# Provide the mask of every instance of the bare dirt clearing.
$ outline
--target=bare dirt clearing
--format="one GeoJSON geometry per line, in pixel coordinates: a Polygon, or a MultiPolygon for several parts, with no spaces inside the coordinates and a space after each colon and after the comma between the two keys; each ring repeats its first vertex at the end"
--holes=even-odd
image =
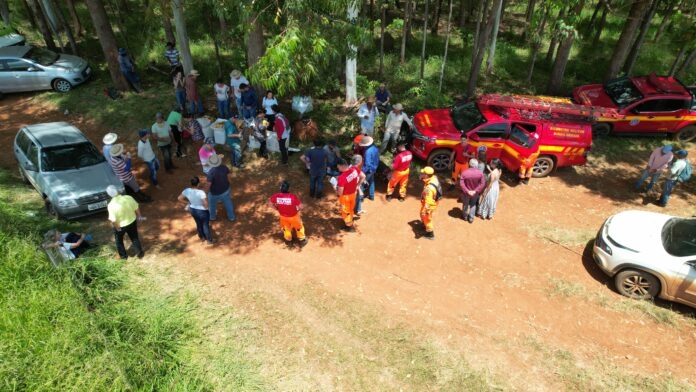
{"type": "MultiPolygon", "coordinates": [[[[141,206],[148,219],[140,229],[147,251],[144,266],[195,284],[205,300],[236,316],[250,319],[257,327],[249,354],[257,359],[277,390],[389,390],[421,385],[437,389],[467,385],[458,357],[483,376],[485,385],[510,390],[604,389],[611,386],[627,389],[654,389],[646,379],[670,379],[687,388],[696,388],[693,360],[696,356],[696,310],[659,301],[651,310],[674,313],[673,322],[662,322],[615,293],[609,280],[595,267],[588,244],[607,215],[626,209],[645,209],[687,216],[696,214],[692,189],[678,189],[666,209],[644,204],[640,195],[628,192],[650,150],[593,159],[588,166],[561,170],[546,178],[532,180],[528,186],[502,185],[496,218],[471,224],[461,221],[455,192],[450,192],[435,213],[435,241],[419,239],[413,227],[418,218],[420,183],[413,177],[406,203],[384,201],[385,184],[379,184],[377,200],[364,202],[367,213],[358,222],[358,233],[346,235],[338,230],[340,219],[334,194],[318,202],[308,197],[307,180],[297,161],[288,168],[269,162],[253,161],[246,169],[234,171],[233,198],[238,216],[236,224],[225,221],[223,211],[213,226],[217,246],[207,247],[197,241],[193,221],[174,200],[200,168],[179,159],[174,174],[161,173],[161,189],[146,189],[156,201],[141,206]],[[275,215],[266,202],[285,176],[305,203],[304,219],[310,241],[303,250],[284,248],[275,215]],[[440,371],[433,375],[410,367],[431,361],[440,371]],[[421,374],[424,381],[413,380],[421,374]]],[[[22,124],[63,120],[72,122],[98,144],[106,130],[79,117],[50,107],[37,107],[29,95],[13,95],[2,100],[0,143],[6,147],[0,165],[9,171],[17,171],[11,149],[14,134],[22,124]]],[[[133,153],[137,138],[135,131],[116,128],[120,138],[133,153]]],[[[105,217],[100,215],[88,221],[106,231],[105,217]]],[[[144,165],[135,164],[141,184],[145,183],[144,165]]],[[[242,332],[228,331],[233,338],[242,332]]]]}

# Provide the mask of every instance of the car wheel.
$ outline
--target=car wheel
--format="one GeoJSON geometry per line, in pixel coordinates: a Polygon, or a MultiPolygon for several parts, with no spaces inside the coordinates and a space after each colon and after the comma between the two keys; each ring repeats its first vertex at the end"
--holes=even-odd
{"type": "Polygon", "coordinates": [[[550,156],[539,156],[533,167],[533,177],[538,178],[547,176],[553,171],[555,167],[555,163],[554,159],[550,156]]]}
{"type": "Polygon", "coordinates": [[[660,281],[654,276],[646,272],[637,270],[624,270],[617,274],[614,279],[616,287],[620,294],[635,299],[652,299],[660,292],[660,281]]]}
{"type": "Polygon", "coordinates": [[[690,125],[681,129],[675,136],[677,141],[682,142],[687,142],[694,141],[696,138],[696,125],[690,125]]]}
{"type": "Polygon", "coordinates": [[[440,172],[448,170],[449,167],[451,151],[444,149],[437,149],[430,154],[427,161],[428,165],[432,167],[436,171],[440,172]]]}
{"type": "Polygon", "coordinates": [[[72,88],[72,87],[71,83],[66,80],[62,79],[57,79],[53,81],[52,85],[55,91],[63,93],[69,92],[72,88]]]}
{"type": "Polygon", "coordinates": [[[44,199],[45,206],[47,214],[52,217],[56,219],[61,219],[61,217],[59,213],[58,213],[53,205],[48,199],[44,199]]]}
{"type": "Polygon", "coordinates": [[[612,130],[610,125],[606,123],[597,123],[592,126],[592,133],[593,137],[597,138],[604,137],[610,135],[612,130]]]}

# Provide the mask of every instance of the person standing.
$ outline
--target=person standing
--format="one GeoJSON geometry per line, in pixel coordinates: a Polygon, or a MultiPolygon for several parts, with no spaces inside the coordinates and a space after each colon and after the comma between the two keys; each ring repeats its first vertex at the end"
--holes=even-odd
{"type": "Polygon", "coordinates": [[[355,232],[354,221],[354,213],[356,201],[356,195],[359,185],[364,179],[364,175],[354,166],[349,166],[344,159],[340,158],[337,163],[340,174],[337,179],[336,186],[336,191],[339,198],[339,203],[341,207],[341,214],[344,225],[341,230],[351,232],[355,232]]]}
{"type": "Polygon", "coordinates": [[[230,115],[229,104],[230,87],[224,83],[222,78],[218,78],[216,82],[213,87],[217,102],[218,114],[219,118],[227,119],[231,117],[230,115]]]}
{"type": "Polygon", "coordinates": [[[332,139],[324,146],[324,150],[327,156],[327,174],[332,177],[338,176],[341,173],[338,171],[337,164],[338,160],[341,156],[340,150],[337,146],[337,141],[332,139]]]}
{"type": "Polygon", "coordinates": [[[468,142],[468,136],[464,133],[462,133],[459,144],[454,147],[450,155],[449,164],[451,171],[451,184],[449,189],[452,190],[459,181],[462,172],[467,169],[469,160],[473,157],[468,151],[469,147],[468,142]]]}
{"type": "Polygon", "coordinates": [[[189,101],[190,114],[196,116],[202,115],[204,111],[203,106],[202,100],[199,94],[197,83],[197,79],[200,74],[196,69],[192,69],[186,77],[184,83],[186,94],[189,101]]]}
{"type": "Polygon", "coordinates": [[[131,170],[131,162],[132,164],[130,153],[124,153],[124,149],[123,145],[119,143],[114,145],[110,150],[110,158],[109,162],[113,170],[116,175],[124,185],[126,187],[131,190],[137,199],[142,202],[147,202],[152,201],[150,197],[142,192],[136,179],[131,170]]]}
{"type": "Polygon", "coordinates": [[[231,155],[233,166],[237,168],[244,168],[242,161],[242,156],[241,141],[242,135],[239,129],[233,120],[234,119],[227,119],[224,123],[224,128],[226,139],[226,144],[230,147],[231,151],[231,155]]]}
{"type": "Polygon", "coordinates": [[[310,197],[315,197],[319,199],[323,197],[324,178],[327,172],[327,158],[325,150],[323,148],[323,140],[318,138],[313,141],[313,147],[306,151],[300,158],[309,169],[310,181],[310,197]]]}
{"type": "Polygon", "coordinates": [[[220,156],[216,155],[211,155],[208,161],[210,169],[207,175],[207,181],[209,185],[208,199],[209,203],[210,221],[216,221],[216,210],[218,202],[222,202],[225,208],[228,220],[232,222],[236,221],[236,216],[234,212],[234,206],[231,197],[231,173],[226,165],[222,165],[222,160],[220,156]]]}
{"type": "Polygon", "coordinates": [[[684,170],[686,170],[687,164],[687,158],[688,152],[682,149],[676,152],[676,158],[670,167],[668,177],[665,181],[661,197],[655,202],[661,207],[666,207],[674,187],[679,181],[681,175],[684,170]]]}
{"type": "Polygon", "coordinates": [[[540,149],[539,136],[537,133],[533,133],[534,139],[530,139],[531,143],[534,143],[529,147],[532,149],[532,153],[527,157],[523,158],[520,166],[518,172],[519,183],[527,185],[533,174],[533,169],[536,162],[540,154],[540,149]]]}
{"type": "Polygon", "coordinates": [[[672,145],[667,145],[655,148],[650,155],[648,163],[641,175],[641,176],[634,186],[634,191],[639,192],[647,178],[650,177],[650,181],[645,191],[650,192],[655,183],[664,172],[668,169],[669,165],[673,158],[672,145]]]}
{"type": "Polygon", "coordinates": [[[374,201],[375,191],[375,174],[379,166],[380,158],[379,149],[374,144],[373,138],[369,136],[365,136],[361,139],[360,146],[365,147],[363,167],[362,169],[366,177],[365,182],[365,190],[367,194],[367,198],[374,201]]]}
{"type": "Polygon", "coordinates": [[[235,102],[238,114],[241,116],[241,92],[240,88],[241,84],[249,84],[249,81],[242,75],[241,71],[235,69],[235,70],[231,71],[230,76],[230,86],[232,87],[235,98],[235,102]]]}
{"type": "Polygon", "coordinates": [[[379,113],[375,105],[375,97],[368,97],[367,101],[360,106],[358,110],[357,115],[360,119],[361,125],[361,133],[370,136],[374,136],[374,126],[376,118],[379,114],[379,113]]]}
{"type": "Polygon", "coordinates": [[[489,166],[490,172],[485,189],[482,193],[481,202],[479,209],[479,214],[482,219],[492,219],[496,211],[497,203],[499,196],[500,188],[499,181],[501,173],[502,162],[497,157],[491,161],[489,166]]]}
{"type": "Polygon", "coordinates": [[[183,144],[184,142],[182,133],[184,129],[183,122],[183,118],[180,110],[176,106],[168,115],[166,122],[170,127],[174,140],[176,144],[176,156],[180,158],[187,156],[183,151],[183,144]]]}
{"type": "Polygon", "coordinates": [[[436,209],[442,196],[442,190],[438,178],[435,174],[434,170],[431,166],[427,166],[420,170],[420,178],[424,185],[421,195],[421,202],[420,217],[424,227],[424,237],[431,240],[434,239],[433,213],[436,209]]]}
{"type": "Polygon", "coordinates": [[[290,135],[290,124],[288,119],[281,113],[280,113],[278,105],[273,105],[272,110],[275,116],[275,120],[274,129],[276,133],[278,141],[279,148],[281,155],[281,162],[284,166],[288,164],[288,158],[287,141],[290,135]]]}
{"type": "Polygon", "coordinates": [[[175,93],[175,98],[179,109],[181,113],[186,113],[186,97],[185,78],[182,70],[178,70],[174,73],[173,82],[175,93]]]}
{"type": "Polygon", "coordinates": [[[112,133],[108,133],[103,137],[103,141],[102,139],[104,145],[102,149],[102,150],[103,155],[108,163],[110,160],[110,151],[114,144],[117,140],[118,136],[116,133],[110,132],[112,133]]]}
{"type": "Polygon", "coordinates": [[[170,67],[171,74],[175,73],[182,68],[179,56],[179,52],[175,46],[173,42],[167,42],[165,51],[164,55],[170,67]]]}
{"type": "Polygon", "coordinates": [[[136,256],[141,259],[144,255],[144,251],[141,244],[138,233],[137,222],[145,220],[140,211],[138,203],[131,196],[119,194],[115,186],[111,185],[106,188],[106,192],[111,199],[107,205],[108,219],[112,227],[115,239],[117,251],[120,258],[124,260],[129,257],[124,244],[124,236],[127,234],[136,252],[136,256]]]}
{"type": "Polygon", "coordinates": [[[134,62],[132,58],[125,48],[118,48],[118,61],[121,72],[134,90],[139,93],[142,92],[140,78],[136,71],[134,62]]]}
{"type": "Polygon", "coordinates": [[[270,128],[272,128],[274,124],[275,120],[275,116],[272,109],[272,105],[278,105],[278,102],[272,90],[267,90],[266,94],[262,100],[262,107],[265,113],[265,117],[269,124],[270,128]]]}
{"type": "Polygon", "coordinates": [[[165,169],[167,173],[171,173],[174,167],[172,162],[171,151],[171,146],[173,138],[171,127],[164,119],[162,113],[158,112],[156,115],[156,121],[151,128],[153,138],[157,143],[157,145],[163,157],[165,169]]]}
{"type": "Polygon", "coordinates": [[[214,242],[212,236],[212,232],[210,228],[210,216],[208,200],[205,192],[199,188],[200,180],[197,176],[191,178],[190,183],[191,187],[185,189],[178,197],[178,201],[187,203],[187,208],[195,222],[199,239],[212,245],[214,242]]]}
{"type": "MultiPolygon", "coordinates": [[[[211,156],[216,155],[215,144],[214,139],[211,137],[205,139],[203,144],[200,149],[198,153],[202,168],[203,173],[206,175],[208,174],[211,168],[209,161],[211,156]]],[[[222,154],[218,157],[222,158],[222,154]]]]}
{"type": "Polygon", "coordinates": [[[302,207],[301,201],[296,195],[289,192],[290,188],[290,183],[284,179],[281,183],[279,192],[270,197],[270,203],[279,213],[280,224],[283,230],[283,234],[285,242],[288,247],[292,246],[293,236],[292,231],[295,230],[298,242],[300,247],[304,247],[308,242],[305,233],[305,229],[301,218],[300,211],[302,207]]]}
{"type": "Polygon", "coordinates": [[[152,148],[149,138],[150,131],[146,129],[142,129],[138,131],[140,139],[138,143],[138,149],[137,156],[145,163],[148,168],[151,183],[158,189],[162,188],[158,185],[157,172],[160,166],[156,156],[152,148]]]}
{"type": "Polygon", "coordinates": [[[462,219],[466,220],[470,223],[473,223],[476,212],[476,206],[480,195],[486,185],[485,176],[483,172],[478,169],[478,160],[474,158],[469,160],[469,167],[461,173],[460,184],[463,193],[462,202],[462,219]]]}
{"type": "Polygon", "coordinates": [[[239,88],[241,92],[241,117],[246,120],[254,118],[256,113],[258,102],[258,98],[254,89],[249,85],[245,83],[242,83],[239,88]]]}
{"type": "Polygon", "coordinates": [[[376,103],[378,110],[387,113],[392,110],[391,105],[391,95],[385,84],[381,83],[375,93],[376,103]]]}
{"type": "Polygon", "coordinates": [[[382,143],[380,149],[380,154],[387,150],[390,143],[395,147],[398,141],[403,122],[406,122],[410,128],[413,128],[413,124],[407,114],[402,111],[403,107],[401,103],[396,103],[387,116],[385,124],[385,131],[382,143]]]}
{"type": "Polygon", "coordinates": [[[391,201],[393,192],[394,192],[396,186],[399,185],[399,194],[398,198],[401,203],[405,200],[410,171],[410,165],[412,161],[412,153],[406,149],[406,143],[402,141],[397,144],[397,155],[393,158],[391,178],[388,182],[386,200],[391,201]]]}

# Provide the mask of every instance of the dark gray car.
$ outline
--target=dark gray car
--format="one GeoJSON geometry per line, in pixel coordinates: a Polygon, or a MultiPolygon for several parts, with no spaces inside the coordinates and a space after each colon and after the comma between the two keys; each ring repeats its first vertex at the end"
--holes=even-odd
{"type": "Polygon", "coordinates": [[[107,186],[114,185],[122,192],[124,187],[98,148],[91,142],[75,127],[65,122],[55,122],[25,126],[20,129],[15,138],[14,145],[14,152],[19,168],[19,173],[26,182],[31,183],[43,198],[48,212],[59,218],[75,218],[95,213],[104,210],[109,199],[105,191],[107,186]]]}
{"type": "Polygon", "coordinates": [[[53,89],[59,92],[68,92],[75,86],[85,82],[90,76],[92,71],[86,60],[76,56],[55,53],[49,50],[32,46],[10,46],[0,48],[0,96],[4,93],[42,90],[53,89]]]}

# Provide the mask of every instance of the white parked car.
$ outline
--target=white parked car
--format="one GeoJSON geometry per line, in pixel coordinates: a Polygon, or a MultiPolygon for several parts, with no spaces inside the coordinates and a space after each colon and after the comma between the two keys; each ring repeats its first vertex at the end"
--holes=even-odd
{"type": "Polygon", "coordinates": [[[638,299],[651,299],[656,297],[696,307],[696,218],[681,218],[659,213],[643,211],[625,211],[616,214],[606,220],[596,238],[593,249],[594,259],[601,270],[613,279],[619,293],[628,297],[638,299]]]}

